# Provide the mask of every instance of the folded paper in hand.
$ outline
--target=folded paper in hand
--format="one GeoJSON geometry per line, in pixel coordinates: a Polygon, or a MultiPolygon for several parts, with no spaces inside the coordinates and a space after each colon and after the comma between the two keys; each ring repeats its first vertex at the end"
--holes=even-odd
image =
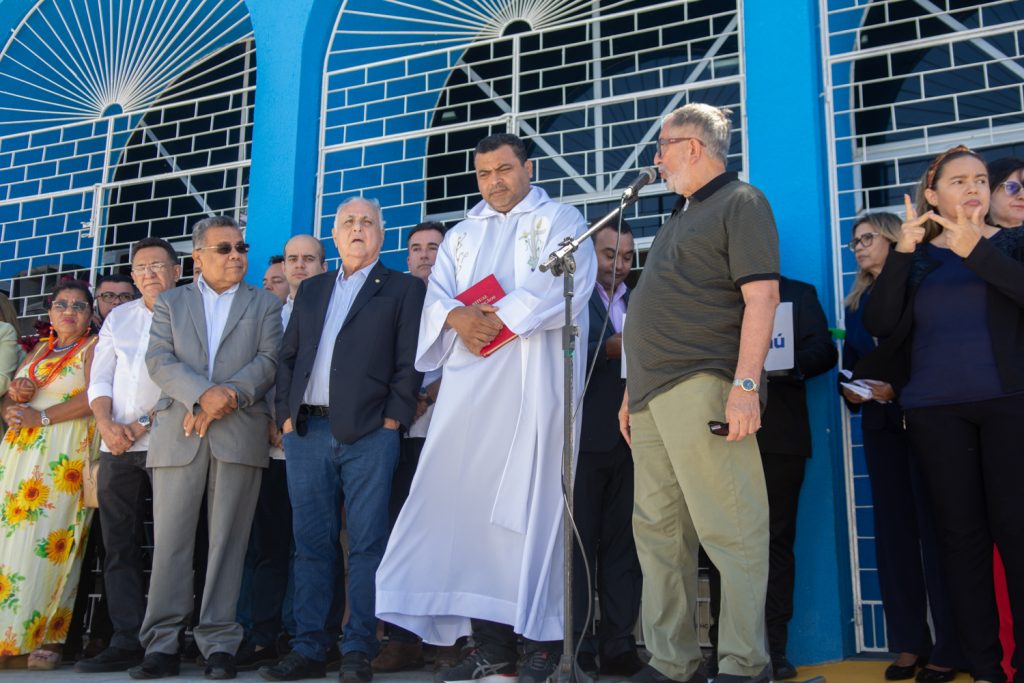
{"type": "MultiPolygon", "coordinates": [[[[464,305],[485,304],[492,305],[506,296],[505,291],[492,273],[454,297],[464,305]]],[[[518,337],[504,324],[494,339],[481,350],[481,355],[487,358],[503,346],[518,337]]]]}
{"type": "MultiPolygon", "coordinates": [[[[870,384],[863,380],[853,380],[851,381],[841,381],[840,386],[845,388],[865,399],[872,399],[874,394],[870,384]]],[[[852,379],[852,372],[846,369],[842,369],[839,374],[846,379],[852,379]]]]}

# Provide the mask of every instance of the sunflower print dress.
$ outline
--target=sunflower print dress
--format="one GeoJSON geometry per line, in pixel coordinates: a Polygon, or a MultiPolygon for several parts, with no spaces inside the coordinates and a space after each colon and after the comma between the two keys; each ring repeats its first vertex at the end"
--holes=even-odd
{"type": "MultiPolygon", "coordinates": [[[[87,416],[42,427],[9,428],[0,443],[0,656],[30,653],[44,644],[63,643],[68,633],[92,511],[82,505],[83,467],[98,451],[93,417],[87,416]]],[[[79,349],[73,358],[51,382],[39,388],[29,405],[36,409],[47,409],[86,391],[85,356],[87,350],[95,341],[94,337],[79,349]]],[[[36,375],[44,378],[59,360],[60,356],[41,361],[36,375]]],[[[27,364],[17,373],[17,377],[27,377],[27,364]]]]}

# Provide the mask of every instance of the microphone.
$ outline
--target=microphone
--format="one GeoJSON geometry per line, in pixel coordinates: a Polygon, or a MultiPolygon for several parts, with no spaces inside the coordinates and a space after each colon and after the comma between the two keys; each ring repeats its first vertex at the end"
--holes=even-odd
{"type": "Polygon", "coordinates": [[[640,171],[640,175],[625,189],[622,195],[622,200],[635,200],[638,196],[640,189],[657,179],[657,173],[653,167],[648,167],[640,171]]]}

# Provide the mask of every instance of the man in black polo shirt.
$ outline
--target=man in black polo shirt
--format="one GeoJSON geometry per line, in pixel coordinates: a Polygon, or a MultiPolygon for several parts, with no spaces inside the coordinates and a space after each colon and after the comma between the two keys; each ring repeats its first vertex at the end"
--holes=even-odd
{"type": "Polygon", "coordinates": [[[635,467],[634,535],[644,577],[642,617],[646,644],[653,656],[649,665],[630,680],[648,683],[703,681],[696,627],[698,546],[702,544],[722,576],[718,683],[767,682],[772,674],[765,646],[764,608],[768,568],[769,518],[764,474],[754,434],[762,424],[759,392],[779,294],[778,238],[771,210],[762,192],[725,172],[731,125],[728,110],[690,103],[665,117],[655,160],[668,189],[682,196],[673,214],[657,233],[632,300],[623,335],[627,362],[627,390],[620,413],[620,427],[632,444],[635,467]],[[728,435],[712,425],[727,422],[728,435]]]}

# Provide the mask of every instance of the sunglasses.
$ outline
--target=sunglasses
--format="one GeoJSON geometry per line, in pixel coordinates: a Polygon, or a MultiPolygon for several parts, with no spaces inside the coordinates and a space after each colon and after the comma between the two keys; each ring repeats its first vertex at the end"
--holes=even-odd
{"type": "Polygon", "coordinates": [[[1013,197],[1020,193],[1024,189],[1024,185],[1017,181],[1011,180],[1006,180],[1001,186],[1006,194],[1011,197],[1013,197]]]}
{"type": "Polygon", "coordinates": [[[86,302],[80,301],[69,302],[64,300],[58,300],[51,302],[50,309],[55,311],[64,312],[69,309],[75,313],[84,313],[89,311],[90,307],[86,302]]]}
{"type": "Polygon", "coordinates": [[[135,299],[136,297],[134,293],[126,293],[104,292],[96,295],[96,298],[108,303],[112,303],[116,301],[120,303],[126,303],[135,299]]]}
{"type": "Polygon", "coordinates": [[[240,254],[246,254],[250,248],[250,244],[243,242],[237,242],[233,245],[226,242],[199,248],[198,251],[207,250],[211,250],[220,255],[228,255],[233,250],[240,254]]]}

